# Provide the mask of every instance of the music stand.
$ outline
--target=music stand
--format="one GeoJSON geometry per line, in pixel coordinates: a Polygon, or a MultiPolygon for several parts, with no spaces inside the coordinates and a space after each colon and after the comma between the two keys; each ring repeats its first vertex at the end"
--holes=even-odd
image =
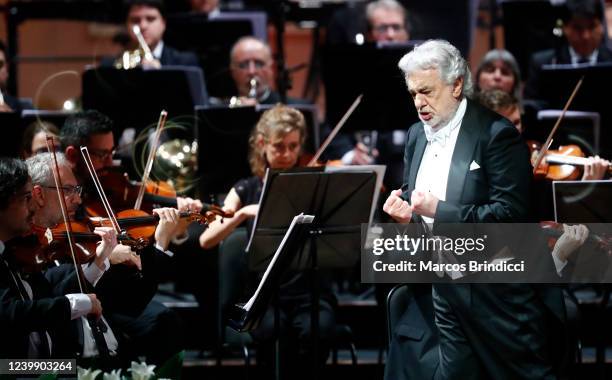
{"type": "Polygon", "coordinates": [[[612,180],[600,180],[596,181],[553,181],[553,192],[555,221],[562,223],[612,223],[612,180]]]}
{"type": "Polygon", "coordinates": [[[206,78],[208,91],[213,96],[222,98],[231,96],[236,92],[234,83],[229,73],[230,55],[231,48],[238,39],[245,36],[255,36],[265,41],[267,40],[266,30],[267,16],[262,12],[246,12],[242,13],[232,12],[224,12],[210,20],[206,14],[188,13],[169,15],[167,19],[167,27],[163,40],[169,45],[184,51],[193,51],[198,57],[206,78]]]}
{"type": "MultiPolygon", "coordinates": [[[[556,133],[554,139],[554,146],[573,144],[577,144],[586,150],[587,155],[592,155],[599,154],[600,150],[600,116],[598,112],[575,111],[567,111],[562,123],[556,133]]],[[[561,113],[561,110],[542,110],[537,113],[538,125],[534,128],[528,128],[525,132],[525,139],[530,139],[538,141],[545,141],[561,113]]]]}
{"type": "Polygon", "coordinates": [[[160,69],[145,70],[141,69],[119,70],[112,68],[95,68],[86,70],[83,74],[83,109],[95,109],[107,115],[114,121],[115,137],[119,138],[125,128],[133,128],[139,131],[148,126],[153,125],[158,121],[160,112],[163,108],[168,111],[168,121],[179,118],[193,120],[195,106],[207,104],[207,97],[202,70],[195,67],[173,66],[165,66],[160,69]]]}
{"type": "Polygon", "coordinates": [[[20,114],[15,112],[2,112],[0,115],[0,131],[2,134],[2,139],[0,139],[0,156],[9,157],[19,157],[20,151],[24,128],[22,126],[22,122],[20,114]]]}
{"type": "MultiPolygon", "coordinates": [[[[592,111],[600,113],[602,125],[606,125],[612,121],[612,111],[608,103],[608,91],[612,86],[612,63],[601,63],[594,65],[587,64],[577,65],[544,65],[540,74],[539,87],[540,98],[545,101],[551,108],[562,109],[579,79],[584,76],[584,81],[571,106],[571,110],[592,111]]],[[[600,140],[601,144],[600,148],[603,153],[612,152],[612,144],[609,140],[612,135],[604,127],[601,131],[600,140]]]]}
{"type": "MultiPolygon", "coordinates": [[[[234,108],[209,106],[201,107],[196,107],[196,135],[199,141],[198,154],[198,167],[201,186],[201,194],[217,194],[226,193],[238,180],[252,175],[248,162],[248,142],[251,132],[263,112],[274,106],[268,105],[260,105],[253,107],[240,107],[234,108]]],[[[312,105],[304,104],[291,106],[301,111],[305,115],[307,130],[307,137],[304,150],[308,152],[314,152],[319,145],[319,130],[317,122],[316,107],[312,105]]]]}
{"type": "Polygon", "coordinates": [[[358,95],[363,94],[361,104],[343,127],[343,131],[378,130],[406,130],[409,126],[418,121],[417,113],[412,99],[406,87],[404,75],[397,65],[402,56],[412,50],[414,43],[377,46],[373,44],[359,45],[337,45],[326,47],[323,52],[322,70],[326,94],[326,115],[328,122],[332,125],[336,124],[358,95]]]}
{"type": "Polygon", "coordinates": [[[385,171],[385,166],[352,166],[350,167],[329,167],[314,171],[310,167],[306,170],[295,169],[288,171],[267,171],[254,227],[247,248],[250,270],[258,271],[265,267],[272,258],[270,254],[279,243],[293,216],[299,213],[306,213],[315,217],[314,222],[308,226],[308,236],[298,251],[291,265],[293,269],[309,269],[312,286],[311,309],[311,332],[315,379],[318,367],[319,297],[317,283],[317,272],[319,268],[351,268],[358,262],[361,250],[361,225],[371,223],[385,171]]]}

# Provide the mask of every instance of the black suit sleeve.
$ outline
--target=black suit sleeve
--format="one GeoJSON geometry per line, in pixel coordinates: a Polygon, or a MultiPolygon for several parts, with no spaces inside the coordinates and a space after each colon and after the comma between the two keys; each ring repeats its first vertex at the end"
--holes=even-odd
{"type": "Polygon", "coordinates": [[[444,201],[439,201],[435,216],[436,222],[490,222],[510,220],[517,221],[528,221],[529,213],[529,198],[532,174],[527,146],[516,130],[509,122],[505,121],[495,121],[491,128],[489,141],[485,143],[482,160],[488,183],[483,183],[479,190],[488,193],[488,202],[481,204],[455,204],[444,201]]]}

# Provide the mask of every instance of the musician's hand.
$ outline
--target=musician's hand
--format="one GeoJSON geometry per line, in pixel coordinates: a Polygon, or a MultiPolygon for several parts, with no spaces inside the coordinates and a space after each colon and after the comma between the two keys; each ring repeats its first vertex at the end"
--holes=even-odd
{"type": "Polygon", "coordinates": [[[111,254],[117,245],[117,238],[116,233],[114,229],[110,227],[96,227],[93,232],[95,234],[101,237],[100,243],[98,242],[96,250],[96,256],[95,263],[99,268],[104,269],[105,267],[104,263],[106,259],[110,257],[111,254]]]}
{"type": "Polygon", "coordinates": [[[140,257],[133,251],[132,251],[130,247],[126,245],[117,245],[113,251],[110,256],[110,263],[113,265],[125,265],[137,268],[138,270],[142,270],[142,266],[140,257]]]}
{"type": "Polygon", "coordinates": [[[603,159],[598,156],[588,157],[588,163],[584,166],[584,170],[582,180],[599,180],[603,179],[607,171],[610,164],[610,161],[603,159]]]}
{"type": "Polygon", "coordinates": [[[363,143],[359,142],[352,151],[352,157],[350,163],[352,165],[365,165],[372,164],[378,155],[378,151],[374,148],[371,152],[371,156],[369,150],[363,143]]]}
{"type": "Polygon", "coordinates": [[[402,190],[398,189],[399,190],[393,190],[385,202],[383,206],[383,211],[392,217],[396,222],[401,223],[407,223],[411,220],[412,212],[412,208],[408,202],[401,198],[402,190]]]}
{"type": "Polygon", "coordinates": [[[159,60],[156,59],[150,60],[143,59],[142,64],[141,64],[143,68],[152,69],[150,68],[157,69],[158,69],[162,66],[159,60]]]}
{"type": "Polygon", "coordinates": [[[157,226],[155,233],[155,237],[157,244],[162,247],[163,251],[167,249],[171,240],[175,233],[178,227],[180,219],[178,210],[173,208],[161,208],[157,209],[153,209],[153,213],[159,216],[160,219],[157,226]]]}
{"type": "Polygon", "coordinates": [[[430,217],[434,217],[437,207],[439,200],[434,196],[431,193],[417,190],[413,190],[411,198],[411,203],[413,212],[423,216],[430,217]]]}
{"type": "Polygon", "coordinates": [[[259,205],[257,204],[252,204],[244,207],[239,210],[236,214],[244,220],[247,219],[251,218],[255,218],[257,214],[259,209],[259,205]]]}
{"type": "Polygon", "coordinates": [[[558,239],[553,249],[553,254],[562,262],[566,262],[570,254],[582,246],[588,237],[589,231],[587,227],[583,225],[571,225],[563,224],[564,232],[558,239]]]}
{"type": "Polygon", "coordinates": [[[98,319],[102,316],[102,307],[101,303],[97,298],[96,294],[87,294],[91,302],[92,306],[91,311],[86,315],[91,316],[92,316],[98,319]]]}
{"type": "MultiPolygon", "coordinates": [[[[193,199],[188,197],[177,197],[177,204],[179,212],[187,212],[200,213],[203,207],[203,205],[201,201],[197,199],[193,199]]],[[[174,237],[179,238],[186,236],[188,227],[191,222],[188,218],[180,218],[177,228],[174,233],[174,237]]]]}
{"type": "Polygon", "coordinates": [[[0,112],[13,112],[13,109],[5,103],[1,103],[3,104],[0,104],[0,112]]]}

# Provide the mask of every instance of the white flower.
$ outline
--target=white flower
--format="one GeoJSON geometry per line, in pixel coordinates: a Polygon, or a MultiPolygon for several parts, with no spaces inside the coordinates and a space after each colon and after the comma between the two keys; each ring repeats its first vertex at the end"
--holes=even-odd
{"type": "Polygon", "coordinates": [[[86,369],[79,367],[77,367],[78,375],[78,379],[81,380],[95,380],[95,378],[103,371],[99,370],[86,369]]]}
{"type": "Polygon", "coordinates": [[[113,370],[112,372],[103,374],[103,380],[121,380],[121,369],[116,369],[118,370],[113,370]]]}
{"type": "Polygon", "coordinates": [[[148,365],[145,363],[137,363],[133,361],[131,363],[131,367],[128,371],[132,372],[132,380],[148,380],[154,376],[155,376],[154,370],[156,365],[148,365]]]}

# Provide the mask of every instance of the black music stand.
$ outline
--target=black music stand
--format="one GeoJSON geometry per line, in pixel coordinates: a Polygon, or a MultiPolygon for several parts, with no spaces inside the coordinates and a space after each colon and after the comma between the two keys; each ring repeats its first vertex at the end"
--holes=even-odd
{"type": "Polygon", "coordinates": [[[363,94],[361,104],[343,127],[343,131],[378,130],[405,130],[418,120],[414,104],[406,87],[404,75],[397,65],[402,56],[412,50],[414,43],[390,44],[377,46],[372,44],[360,45],[335,45],[327,47],[323,52],[323,80],[325,85],[327,106],[326,110],[327,120],[331,125],[336,124],[358,95],[363,94]]]}
{"type": "Polygon", "coordinates": [[[115,137],[119,138],[125,128],[134,128],[139,131],[148,126],[155,125],[159,118],[160,111],[164,109],[168,111],[168,122],[178,118],[193,120],[195,106],[207,104],[207,97],[202,70],[196,67],[174,66],[165,66],[160,69],[142,70],[144,69],[119,70],[112,68],[96,68],[86,70],[83,74],[83,109],[95,109],[107,115],[115,122],[115,137]]]}
{"type": "Polygon", "coordinates": [[[18,157],[20,153],[21,144],[24,130],[20,114],[15,112],[7,112],[5,113],[0,113],[0,133],[4,136],[0,140],[0,156],[7,157],[18,157]]]}
{"type": "MultiPolygon", "coordinates": [[[[584,76],[583,85],[572,102],[571,109],[574,110],[599,112],[601,118],[601,122],[604,126],[612,122],[612,111],[609,106],[608,97],[609,90],[612,86],[612,63],[601,63],[594,65],[544,65],[540,75],[540,97],[552,108],[562,109],[579,79],[584,76]]],[[[601,153],[612,153],[612,143],[610,139],[612,135],[607,128],[602,128],[600,137],[601,145],[601,153]]]]}
{"type": "Polygon", "coordinates": [[[554,207],[555,221],[563,223],[612,223],[612,180],[601,180],[597,181],[553,181],[553,187],[554,207]]]}
{"type": "MultiPolygon", "coordinates": [[[[196,135],[199,141],[198,154],[198,167],[201,186],[201,194],[219,194],[227,192],[238,180],[252,175],[248,162],[248,140],[251,132],[263,112],[273,106],[269,105],[259,105],[255,107],[239,107],[235,108],[221,107],[196,107],[196,135]]],[[[319,145],[319,131],[315,106],[304,104],[291,106],[303,112],[306,120],[307,136],[305,147],[305,152],[314,152],[319,145]]]]}
{"type": "Polygon", "coordinates": [[[311,324],[314,373],[315,379],[318,369],[317,354],[318,349],[319,313],[319,296],[317,282],[317,273],[319,268],[351,268],[358,262],[360,255],[362,223],[370,225],[384,175],[384,166],[354,166],[350,167],[329,168],[325,171],[308,169],[296,169],[282,172],[274,171],[267,171],[254,228],[247,248],[249,259],[249,268],[254,271],[259,271],[266,267],[271,258],[270,252],[278,245],[293,215],[302,212],[315,216],[314,222],[308,226],[308,235],[291,263],[292,268],[300,270],[306,269],[310,271],[312,287],[311,309],[311,324]]]}

